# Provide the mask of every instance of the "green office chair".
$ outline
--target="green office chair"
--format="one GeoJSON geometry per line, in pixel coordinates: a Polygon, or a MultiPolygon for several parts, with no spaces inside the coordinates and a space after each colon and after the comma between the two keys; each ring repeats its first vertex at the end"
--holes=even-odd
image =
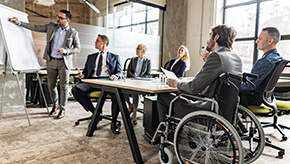
{"type": "MultiPolygon", "coordinates": [[[[89,93],[88,96],[93,99],[94,98],[98,99],[100,97],[101,91],[96,91],[89,93]]],[[[110,115],[106,115],[101,113],[100,117],[99,118],[100,120],[98,121],[101,121],[103,119],[111,120],[112,122],[112,116],[110,115]]],[[[82,121],[91,120],[92,118],[92,116],[84,118],[82,118],[77,120],[75,123],[76,126],[79,125],[80,122],[82,121]]],[[[121,123],[118,119],[117,121],[117,125],[120,126],[121,126],[121,123]]],[[[111,99],[111,96],[108,94],[106,98],[107,99],[111,99]]]]}

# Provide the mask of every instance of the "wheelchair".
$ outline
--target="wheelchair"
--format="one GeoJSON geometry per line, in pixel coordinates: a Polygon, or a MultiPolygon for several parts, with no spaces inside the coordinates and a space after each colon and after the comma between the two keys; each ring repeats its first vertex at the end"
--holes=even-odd
{"type": "Polygon", "coordinates": [[[175,154],[179,163],[191,164],[192,163],[251,163],[260,157],[264,148],[265,142],[265,137],[263,129],[260,123],[253,113],[243,106],[239,105],[239,88],[242,80],[241,76],[228,73],[223,73],[209,86],[209,90],[215,91],[210,96],[181,94],[177,96],[170,102],[168,114],[164,122],[160,122],[154,135],[150,143],[156,142],[157,135],[160,135],[160,146],[158,156],[161,163],[173,163],[174,157],[172,152],[168,147],[173,145],[175,154]],[[175,106],[174,104],[181,96],[191,100],[193,103],[175,106]],[[242,128],[238,125],[243,124],[242,128]]]}

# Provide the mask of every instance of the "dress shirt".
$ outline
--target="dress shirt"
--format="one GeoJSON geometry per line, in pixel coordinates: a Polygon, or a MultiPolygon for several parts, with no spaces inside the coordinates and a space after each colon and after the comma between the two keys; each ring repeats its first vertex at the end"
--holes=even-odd
{"type": "Polygon", "coordinates": [[[242,91],[253,91],[257,89],[264,80],[274,68],[276,63],[282,60],[283,59],[279,54],[277,51],[276,47],[275,49],[269,51],[263,54],[263,55],[254,65],[251,71],[251,73],[256,74],[259,76],[257,79],[248,77],[247,79],[253,83],[256,85],[254,86],[252,85],[248,82],[242,82],[240,89],[242,91]]]}
{"type": "MultiPolygon", "coordinates": [[[[106,58],[107,60],[107,51],[103,51],[104,53],[102,55],[102,65],[101,74],[98,76],[96,74],[98,66],[98,62],[99,62],[100,55],[98,55],[98,56],[95,63],[94,73],[93,73],[92,77],[105,77],[109,77],[109,73],[107,67],[106,58]]],[[[100,51],[99,53],[101,53],[100,51]]]]}
{"type": "Polygon", "coordinates": [[[135,77],[139,77],[140,75],[143,62],[144,56],[141,60],[138,56],[138,61],[136,67],[136,71],[134,75],[135,77]]]}
{"type": "Polygon", "coordinates": [[[170,69],[171,72],[174,66],[181,58],[177,59],[176,58],[170,69]]]}
{"type": "Polygon", "coordinates": [[[64,39],[67,31],[68,29],[68,27],[67,27],[64,29],[63,29],[59,26],[54,36],[54,37],[51,42],[51,57],[58,58],[63,58],[63,54],[59,54],[57,51],[58,48],[62,48],[64,43],[64,39]]]}
{"type": "Polygon", "coordinates": [[[217,52],[225,46],[222,46],[218,48],[214,51],[217,52]]]}

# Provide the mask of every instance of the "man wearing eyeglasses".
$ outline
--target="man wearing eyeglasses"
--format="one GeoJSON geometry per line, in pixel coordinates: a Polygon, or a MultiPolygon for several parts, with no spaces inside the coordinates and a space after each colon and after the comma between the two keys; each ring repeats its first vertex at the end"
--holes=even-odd
{"type": "Polygon", "coordinates": [[[80,51],[80,42],[79,38],[78,33],[75,29],[70,27],[69,23],[71,19],[71,15],[69,11],[65,10],[60,10],[57,16],[57,23],[51,22],[44,25],[38,25],[22,22],[15,17],[8,19],[13,23],[20,26],[34,31],[47,33],[47,44],[45,48],[43,59],[47,60],[47,74],[48,86],[51,98],[53,102],[53,107],[50,114],[55,116],[59,119],[63,118],[65,114],[65,108],[67,101],[68,95],[68,91],[69,73],[72,66],[72,55],[80,51]],[[60,97],[58,97],[57,84],[57,77],[59,77],[60,97]]]}

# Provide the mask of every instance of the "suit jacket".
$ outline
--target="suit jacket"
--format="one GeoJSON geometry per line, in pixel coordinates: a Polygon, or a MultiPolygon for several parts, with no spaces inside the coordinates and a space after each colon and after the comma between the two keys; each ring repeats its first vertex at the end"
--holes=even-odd
{"type": "MultiPolygon", "coordinates": [[[[122,69],[122,68],[119,56],[115,54],[108,51],[107,50],[107,55],[106,62],[108,71],[110,76],[114,74],[115,75],[120,76],[122,69]]],[[[94,71],[96,61],[97,57],[99,54],[99,52],[89,55],[88,56],[85,65],[84,69],[82,72],[84,76],[85,79],[88,79],[92,77],[93,76],[91,76],[94,71]]]]}
{"type": "Polygon", "coordinates": [[[179,92],[183,92],[191,94],[195,94],[204,92],[205,89],[222,73],[228,72],[230,73],[241,74],[242,72],[242,63],[240,57],[229,49],[225,47],[222,47],[218,52],[214,52],[209,55],[205,62],[205,63],[200,71],[195,77],[193,80],[187,83],[185,82],[178,83],[177,87],[179,92]]]}
{"type": "MultiPolygon", "coordinates": [[[[186,66],[186,62],[182,59],[181,59],[173,66],[172,71],[173,72],[174,72],[177,77],[183,77],[185,72],[186,66]]],[[[170,69],[174,63],[176,59],[174,58],[175,59],[171,59],[167,68],[166,69],[170,71],[170,69]]]]}
{"type": "MultiPolygon", "coordinates": [[[[143,63],[141,69],[140,76],[138,77],[146,78],[150,78],[151,72],[151,60],[145,57],[143,57],[143,63]]],[[[138,60],[138,57],[134,57],[132,58],[131,59],[131,60],[127,70],[127,77],[134,77],[135,71],[136,73],[136,68],[138,60]]]]}
{"type": "MultiPolygon", "coordinates": [[[[65,36],[64,42],[62,48],[63,48],[68,52],[65,54],[63,54],[64,58],[64,61],[67,69],[71,69],[72,65],[72,57],[71,55],[76,53],[79,52],[80,52],[80,42],[79,38],[78,33],[74,28],[68,27],[68,29],[65,36]]],[[[47,42],[44,53],[43,59],[50,61],[51,59],[51,42],[59,26],[55,23],[51,22],[49,24],[41,25],[37,25],[23,22],[22,21],[20,26],[21,26],[28,29],[39,32],[45,32],[47,33],[47,37],[46,42],[47,42]]]]}

